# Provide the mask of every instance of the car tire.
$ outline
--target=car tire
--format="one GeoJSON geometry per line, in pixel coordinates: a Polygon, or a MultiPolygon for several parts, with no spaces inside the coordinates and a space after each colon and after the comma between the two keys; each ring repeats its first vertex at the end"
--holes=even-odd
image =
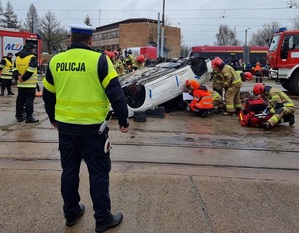
{"type": "Polygon", "coordinates": [[[142,111],[138,111],[134,112],[134,121],[137,122],[146,122],[147,118],[146,112],[142,111]]]}

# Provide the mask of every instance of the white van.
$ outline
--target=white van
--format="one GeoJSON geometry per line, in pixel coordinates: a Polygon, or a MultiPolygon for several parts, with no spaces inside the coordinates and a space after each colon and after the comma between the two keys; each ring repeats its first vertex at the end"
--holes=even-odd
{"type": "Polygon", "coordinates": [[[140,48],[142,47],[130,47],[122,50],[122,54],[125,59],[126,55],[126,51],[128,52],[130,50],[132,51],[132,55],[135,57],[138,57],[136,56],[140,55],[140,48]]]}

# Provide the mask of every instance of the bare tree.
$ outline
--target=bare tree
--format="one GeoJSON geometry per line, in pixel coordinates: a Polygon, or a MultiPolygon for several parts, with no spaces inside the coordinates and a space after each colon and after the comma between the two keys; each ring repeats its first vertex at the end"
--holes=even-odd
{"type": "Polygon", "coordinates": [[[45,16],[41,19],[40,25],[38,31],[42,39],[44,45],[43,46],[43,51],[46,51],[50,53],[51,53],[58,48],[57,47],[62,41],[66,39],[68,32],[63,28],[65,27],[60,27],[60,21],[57,21],[54,14],[50,11],[48,11],[45,16]]]}
{"type": "Polygon", "coordinates": [[[85,18],[84,23],[85,24],[89,26],[92,26],[91,20],[88,14],[85,18]]]}
{"type": "Polygon", "coordinates": [[[253,33],[249,42],[250,45],[257,46],[268,46],[269,44],[269,42],[273,36],[274,32],[274,30],[278,29],[280,27],[279,22],[275,21],[272,22],[267,24],[266,24],[263,25],[261,30],[260,28],[256,33],[253,33]]]}
{"type": "Polygon", "coordinates": [[[241,42],[236,39],[236,35],[234,31],[230,29],[229,28],[227,25],[220,25],[219,28],[219,33],[216,34],[216,40],[217,38],[216,45],[219,45],[226,46],[231,45],[239,45],[240,43],[241,42]]]}
{"type": "Polygon", "coordinates": [[[31,31],[29,32],[35,33],[37,30],[38,25],[39,21],[37,12],[35,7],[32,3],[29,8],[29,11],[27,12],[27,16],[23,25],[23,26],[26,31],[31,31]]]}
{"type": "MultiPolygon", "coordinates": [[[[298,30],[299,28],[299,14],[297,14],[295,18],[291,18],[292,25],[292,29],[294,30],[298,30]]],[[[289,8],[299,8],[299,6],[298,2],[290,0],[288,3],[287,2],[289,8]]]]}
{"type": "Polygon", "coordinates": [[[14,12],[13,8],[10,2],[8,0],[5,11],[3,14],[3,26],[9,28],[19,28],[17,17],[17,16],[14,12]]]}
{"type": "Polygon", "coordinates": [[[2,6],[2,1],[0,0],[0,26],[3,27],[4,27],[4,10],[2,6]]]}

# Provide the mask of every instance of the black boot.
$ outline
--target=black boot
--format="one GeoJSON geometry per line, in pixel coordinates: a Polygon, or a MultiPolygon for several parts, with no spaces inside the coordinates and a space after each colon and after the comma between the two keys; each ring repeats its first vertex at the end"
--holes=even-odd
{"type": "Polygon", "coordinates": [[[2,88],[1,87],[1,91],[0,96],[4,96],[4,90],[6,89],[2,88]]]}
{"type": "Polygon", "coordinates": [[[35,123],[39,122],[39,120],[34,118],[31,116],[32,117],[27,117],[25,123],[35,123]]]}
{"type": "Polygon", "coordinates": [[[14,94],[11,89],[11,87],[8,87],[8,95],[14,95],[14,94]]]}

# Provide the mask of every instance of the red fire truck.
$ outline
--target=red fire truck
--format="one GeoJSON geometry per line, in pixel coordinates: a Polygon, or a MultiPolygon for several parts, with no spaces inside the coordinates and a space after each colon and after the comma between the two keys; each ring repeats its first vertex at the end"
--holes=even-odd
{"type": "Polygon", "coordinates": [[[0,54],[1,58],[6,55],[10,52],[14,54],[14,55],[20,51],[21,51],[24,45],[27,44],[31,43],[35,45],[36,47],[35,52],[38,56],[38,60],[39,62],[41,57],[40,57],[42,49],[42,42],[40,37],[38,34],[22,31],[16,31],[16,29],[6,29],[4,30],[0,30],[0,54]]]}
{"type": "Polygon", "coordinates": [[[299,96],[299,30],[295,31],[287,31],[286,28],[280,28],[275,32],[270,44],[269,51],[267,55],[267,62],[270,68],[269,71],[270,78],[274,79],[276,82],[281,84],[285,89],[290,91],[299,96]]]}

